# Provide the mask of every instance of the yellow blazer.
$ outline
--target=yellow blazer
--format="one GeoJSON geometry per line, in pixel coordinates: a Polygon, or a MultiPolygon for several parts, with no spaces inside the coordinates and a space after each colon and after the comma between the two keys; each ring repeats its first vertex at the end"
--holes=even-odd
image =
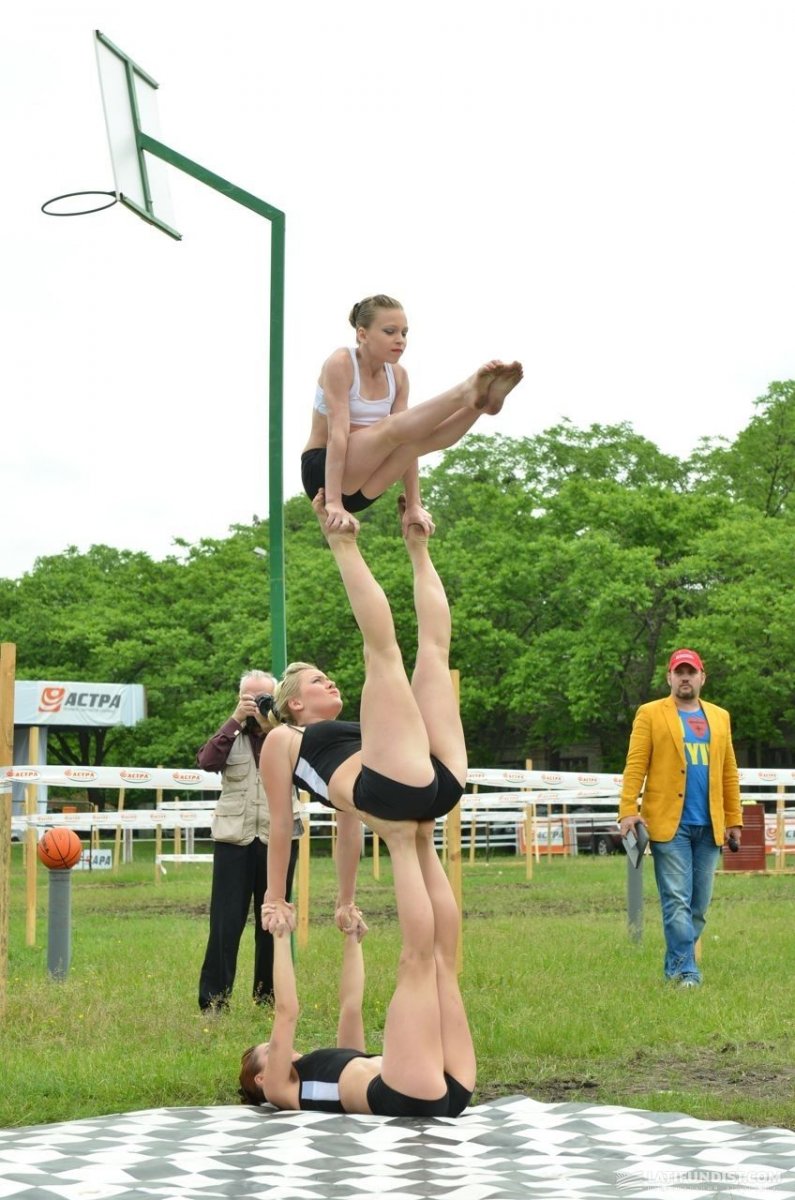
{"type": "MultiPolygon", "coordinates": [[[[634,720],[623,777],[618,819],[637,814],[637,802],[643,788],[641,815],[647,825],[650,838],[656,841],[668,841],[674,836],[679,825],[684,803],[686,768],[683,733],[677,706],[671,696],[639,706],[634,720]]],[[[726,827],[742,825],[738,770],[731,735],[730,715],[726,709],[701,700],[701,705],[710,729],[709,756],[709,807],[715,842],[722,846],[726,827]]]]}

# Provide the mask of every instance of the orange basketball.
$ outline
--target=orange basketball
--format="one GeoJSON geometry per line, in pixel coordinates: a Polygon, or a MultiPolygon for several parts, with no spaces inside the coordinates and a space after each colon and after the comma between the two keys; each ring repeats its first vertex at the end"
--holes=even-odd
{"type": "Polygon", "coordinates": [[[38,859],[49,869],[58,870],[66,870],[71,868],[77,863],[81,856],[83,847],[80,839],[74,830],[64,827],[56,827],[45,830],[37,846],[38,859]]]}

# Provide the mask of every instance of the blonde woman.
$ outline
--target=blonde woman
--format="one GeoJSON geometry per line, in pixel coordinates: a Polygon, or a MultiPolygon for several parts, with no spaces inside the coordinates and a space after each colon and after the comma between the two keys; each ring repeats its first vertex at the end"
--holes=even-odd
{"type": "MultiPolygon", "coordinates": [[[[337,565],[363,639],[365,674],[358,722],[337,720],[343,702],[336,684],[318,668],[302,662],[291,664],[274,690],[269,720],[276,727],[264,741],[259,770],[269,801],[271,821],[268,855],[268,886],[264,901],[271,906],[266,928],[276,934],[282,924],[294,929],[295,912],[285,899],[292,824],[290,801],[293,783],[338,813],[339,906],[351,903],[360,838],[359,822],[432,821],[450,811],[458,801],[466,782],[467,756],[458,703],[449,671],[451,619],[444,587],[430,557],[428,532],[421,523],[406,525],[404,540],[413,571],[419,645],[411,681],[407,678],[388,601],[360,552],[355,530],[329,531],[322,491],[312,503],[337,565]]],[[[398,506],[402,518],[407,504],[402,496],[398,506]]]]}

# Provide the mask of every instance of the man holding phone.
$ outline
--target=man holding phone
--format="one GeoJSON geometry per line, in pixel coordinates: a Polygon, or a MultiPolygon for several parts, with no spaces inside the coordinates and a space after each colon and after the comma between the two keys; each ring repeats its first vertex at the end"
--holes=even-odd
{"type": "Polygon", "coordinates": [[[622,836],[639,823],[648,830],[660,902],[666,946],[664,976],[681,987],[698,987],[702,980],[694,948],[704,929],[718,860],[725,841],[739,849],[742,827],[739,779],[728,711],[699,698],[707,676],[698,653],[683,647],[671,654],[666,678],[671,693],[665,698],[640,705],[634,721],[624,770],[618,820],[622,836]],[[642,804],[638,812],[638,799],[642,792],[642,804]]]}

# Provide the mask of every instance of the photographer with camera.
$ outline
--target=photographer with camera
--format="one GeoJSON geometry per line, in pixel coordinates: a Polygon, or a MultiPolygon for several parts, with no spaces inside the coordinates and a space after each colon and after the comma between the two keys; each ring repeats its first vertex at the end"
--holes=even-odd
{"type": "MultiPolygon", "coordinates": [[[[197,764],[201,769],[222,774],[222,788],[211,825],[214,843],[209,936],[199,983],[199,1008],[218,1011],[227,1009],[234,982],[240,941],[253,900],[255,945],[253,997],[256,1004],[273,1000],[273,937],[262,929],[259,917],[267,885],[267,855],[270,819],[267,797],[259,775],[259,757],[270,726],[258,707],[258,698],[273,691],[275,680],[269,672],[249,671],[240,680],[239,699],[232,715],[197,753],[197,764]]],[[[294,829],[289,860],[287,886],[289,898],[301,831],[297,795],[293,792],[294,829]]]]}

